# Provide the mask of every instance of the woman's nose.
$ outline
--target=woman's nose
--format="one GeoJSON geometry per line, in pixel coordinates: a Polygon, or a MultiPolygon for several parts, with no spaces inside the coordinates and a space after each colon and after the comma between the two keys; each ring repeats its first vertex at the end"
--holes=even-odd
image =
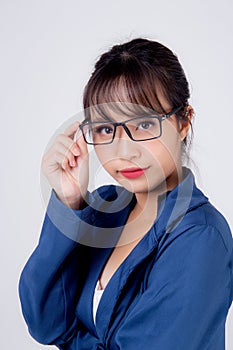
{"type": "Polygon", "coordinates": [[[133,141],[126,132],[124,128],[122,126],[118,126],[113,143],[116,151],[115,151],[117,156],[126,159],[131,159],[139,156],[140,154],[140,148],[138,144],[138,142],[133,141]]]}

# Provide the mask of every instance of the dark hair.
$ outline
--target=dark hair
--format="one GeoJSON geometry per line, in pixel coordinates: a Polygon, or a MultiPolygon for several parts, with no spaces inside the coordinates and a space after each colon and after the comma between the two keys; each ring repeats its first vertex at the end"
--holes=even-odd
{"type": "MultiPolygon", "coordinates": [[[[115,102],[128,102],[149,108],[160,113],[165,113],[158,97],[158,87],[172,108],[178,107],[182,105],[183,107],[176,115],[177,120],[188,120],[186,109],[190,95],[189,86],[182,67],[176,55],[169,49],[159,42],[141,38],[137,38],[128,42],[114,46],[107,52],[101,55],[94,68],[95,68],[84,90],[83,101],[84,112],[86,119],[91,119],[89,108],[95,106],[99,109],[100,104],[115,102]]],[[[184,143],[187,147],[187,141],[185,137],[184,143]]]]}

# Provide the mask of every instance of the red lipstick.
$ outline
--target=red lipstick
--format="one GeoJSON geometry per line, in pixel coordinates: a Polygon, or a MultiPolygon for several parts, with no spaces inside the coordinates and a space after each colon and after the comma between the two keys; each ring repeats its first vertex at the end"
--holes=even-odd
{"type": "Polygon", "coordinates": [[[125,177],[131,179],[137,178],[143,175],[146,169],[138,168],[127,168],[129,169],[124,169],[119,172],[125,177]]]}

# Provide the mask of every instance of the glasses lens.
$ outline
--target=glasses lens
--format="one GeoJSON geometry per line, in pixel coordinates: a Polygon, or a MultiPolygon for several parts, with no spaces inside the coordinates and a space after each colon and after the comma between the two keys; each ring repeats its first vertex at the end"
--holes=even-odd
{"type": "Polygon", "coordinates": [[[136,118],[129,121],[125,123],[125,124],[129,130],[134,140],[141,140],[152,139],[160,136],[161,135],[160,122],[158,118],[154,116],[148,116],[146,117],[136,118]]]}
{"type": "MultiPolygon", "coordinates": [[[[141,141],[156,138],[161,136],[161,127],[160,122],[158,117],[154,116],[147,116],[145,117],[141,117],[132,119],[125,122],[125,125],[128,129],[134,141],[141,141]]],[[[113,124],[106,122],[94,122],[92,123],[88,123],[83,126],[83,130],[87,143],[94,144],[107,144],[113,141],[114,134],[114,130],[115,126],[113,124]]]]}
{"type": "Polygon", "coordinates": [[[95,122],[94,123],[90,123],[85,125],[84,127],[84,131],[85,137],[87,142],[91,144],[103,144],[112,142],[114,133],[114,127],[111,123],[107,123],[95,122]]]}

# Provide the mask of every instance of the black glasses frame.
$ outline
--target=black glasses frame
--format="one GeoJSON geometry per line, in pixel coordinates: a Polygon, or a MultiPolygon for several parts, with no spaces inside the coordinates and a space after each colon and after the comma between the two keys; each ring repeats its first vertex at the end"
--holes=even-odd
{"type": "Polygon", "coordinates": [[[132,118],[124,122],[118,122],[104,121],[100,124],[110,124],[112,125],[114,129],[113,128],[112,140],[108,142],[106,142],[96,143],[87,141],[86,136],[84,131],[84,127],[87,125],[92,125],[99,124],[100,122],[91,122],[87,120],[84,120],[79,126],[82,132],[85,142],[90,145],[100,145],[111,144],[113,141],[115,137],[116,131],[117,126],[122,126],[129,137],[132,140],[136,142],[140,142],[159,138],[162,134],[162,122],[174,114],[175,114],[184,107],[183,105],[179,107],[172,110],[166,114],[159,116],[161,115],[152,115],[148,117],[153,118],[154,118],[159,120],[160,130],[160,134],[157,136],[144,139],[134,139],[130,131],[126,125],[125,124],[133,120],[141,119],[143,117],[138,117],[132,118]]]}

